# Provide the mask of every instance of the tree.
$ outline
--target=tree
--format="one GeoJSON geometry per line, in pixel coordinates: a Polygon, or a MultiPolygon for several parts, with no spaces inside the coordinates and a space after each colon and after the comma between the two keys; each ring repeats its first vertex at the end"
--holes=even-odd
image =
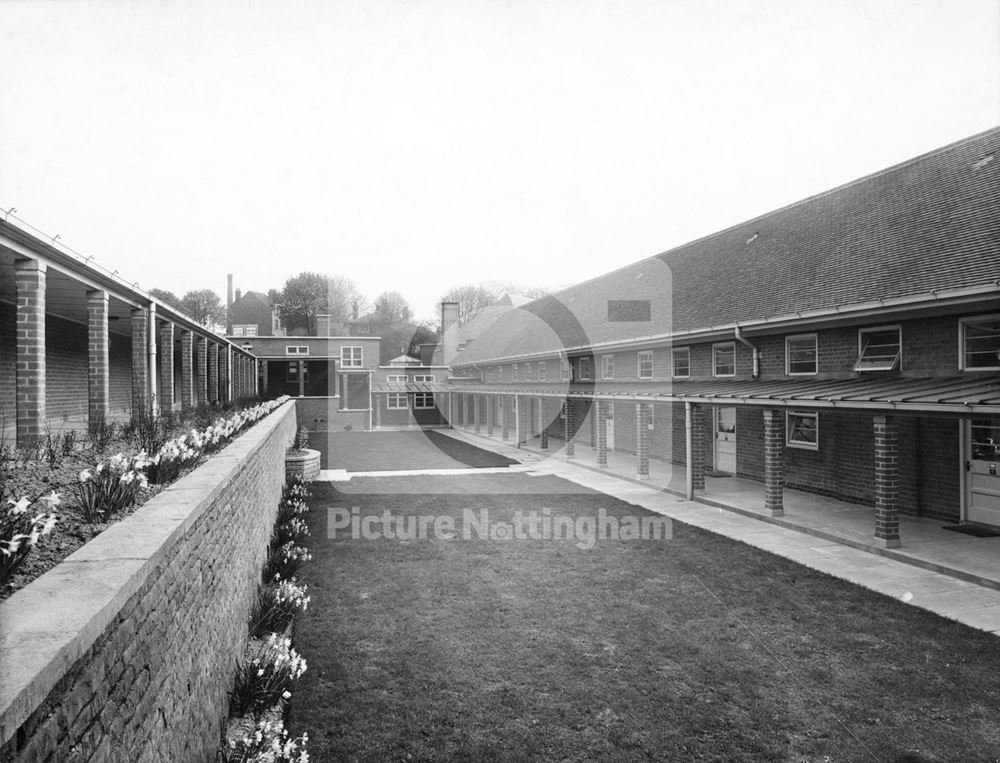
{"type": "Polygon", "coordinates": [[[183,310],[181,299],[171,291],[153,288],[148,291],[150,295],[164,303],[179,310],[183,310]]]}
{"type": "Polygon", "coordinates": [[[286,328],[290,330],[298,328],[311,332],[315,329],[315,319],[317,315],[329,314],[333,323],[344,323],[352,318],[355,303],[360,310],[364,300],[353,281],[343,276],[329,277],[323,274],[311,272],[303,272],[288,279],[280,292],[274,293],[274,304],[286,328]]]}
{"type": "Polygon", "coordinates": [[[180,300],[180,309],[192,318],[204,326],[209,327],[224,323],[226,318],[226,311],[218,295],[210,289],[188,291],[180,300]]]}
{"type": "Polygon", "coordinates": [[[377,297],[374,304],[375,322],[381,325],[387,325],[399,323],[407,323],[411,320],[412,311],[406,299],[397,291],[384,292],[377,297]]]}
{"type": "Polygon", "coordinates": [[[439,302],[457,302],[459,306],[459,324],[465,324],[483,309],[497,301],[498,295],[496,290],[484,285],[467,285],[452,288],[440,298],[439,302]]]}

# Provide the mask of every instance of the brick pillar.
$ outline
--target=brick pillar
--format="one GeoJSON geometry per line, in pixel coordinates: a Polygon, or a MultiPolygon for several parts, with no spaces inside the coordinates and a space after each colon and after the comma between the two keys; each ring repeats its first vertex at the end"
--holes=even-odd
{"type": "Polygon", "coordinates": [[[219,345],[213,342],[209,342],[207,360],[208,368],[207,383],[208,403],[213,404],[220,400],[219,393],[219,345]]]}
{"type": "Polygon", "coordinates": [[[540,426],[540,446],[541,450],[548,450],[549,445],[548,440],[548,398],[539,398],[540,426]]]}
{"type": "Polygon", "coordinates": [[[491,395],[486,395],[485,398],[486,430],[486,435],[491,438],[493,435],[495,420],[495,408],[494,397],[491,395]]]}
{"type": "Polygon", "coordinates": [[[161,324],[159,332],[159,407],[161,412],[168,413],[173,410],[174,396],[174,325],[168,321],[161,324]]]}
{"type": "Polygon", "coordinates": [[[686,401],[685,405],[686,419],[686,462],[687,484],[686,494],[688,499],[693,498],[695,492],[703,492],[705,488],[705,409],[701,406],[686,401]]]}
{"type": "Polygon", "coordinates": [[[637,434],[637,478],[642,479],[649,479],[649,441],[650,403],[636,403],[637,434]]]}
{"type": "MultiPolygon", "coordinates": [[[[261,371],[260,382],[261,388],[259,391],[259,397],[263,398],[267,398],[267,391],[269,384],[269,362],[266,360],[261,360],[261,371]]],[[[450,393],[449,395],[449,402],[450,400],[450,393]]]]}
{"type": "Polygon", "coordinates": [[[502,440],[506,441],[510,438],[509,429],[509,418],[508,414],[509,404],[509,396],[501,395],[500,399],[501,407],[501,434],[502,440]]]}
{"type": "Polygon", "coordinates": [[[565,417],[564,421],[565,429],[565,455],[567,459],[575,458],[575,446],[573,438],[575,434],[574,425],[574,410],[573,401],[568,398],[565,401],[565,417]]]}
{"type": "Polygon", "coordinates": [[[105,290],[87,290],[88,327],[88,423],[93,425],[104,421],[110,413],[109,337],[108,329],[109,295],[105,290]]]}
{"type": "Polygon", "coordinates": [[[513,405],[515,440],[516,446],[519,447],[524,443],[524,435],[522,421],[521,401],[519,395],[513,395],[513,405]]]}
{"type": "Polygon", "coordinates": [[[473,395],[473,407],[474,431],[478,434],[481,428],[481,404],[480,395],[473,395]]]}
{"type": "Polygon", "coordinates": [[[201,405],[209,403],[208,385],[209,371],[208,348],[208,342],[206,337],[198,336],[195,341],[196,349],[196,398],[197,404],[201,405]]]}
{"type": "Polygon", "coordinates": [[[785,417],[783,411],[766,408],[763,412],[764,424],[764,458],[765,510],[769,512],[771,516],[783,516],[784,457],[785,439],[785,417]]]}
{"type": "Polygon", "coordinates": [[[35,260],[15,260],[16,324],[16,441],[19,446],[32,446],[37,438],[44,434],[46,426],[46,350],[45,337],[46,265],[35,260]]]}
{"type": "Polygon", "coordinates": [[[132,357],[132,402],[133,416],[142,411],[151,411],[151,402],[149,398],[149,362],[148,347],[149,317],[145,309],[131,309],[132,357]]]}
{"type": "Polygon", "coordinates": [[[242,386],[243,380],[243,356],[238,353],[231,354],[232,362],[232,400],[240,400],[243,396],[242,386]]]}
{"type": "MultiPolygon", "coordinates": [[[[230,358],[228,345],[220,345],[218,351],[218,365],[219,399],[222,403],[226,403],[231,400],[229,387],[230,375],[230,358]]],[[[301,388],[303,375],[302,374],[303,368],[300,360],[299,376],[301,388]]]]}
{"type": "Polygon", "coordinates": [[[194,407],[195,403],[194,377],[193,336],[192,331],[181,330],[181,388],[180,393],[182,409],[186,410],[194,407]]]}
{"type": "Polygon", "coordinates": [[[898,498],[898,425],[894,416],[876,415],[873,419],[874,428],[875,510],[875,538],[880,541],[888,548],[895,548],[900,546],[898,498]]]}
{"type": "Polygon", "coordinates": [[[598,467],[607,467],[607,428],[606,424],[607,418],[607,402],[600,400],[596,402],[596,424],[597,446],[598,453],[597,460],[598,467]]]}

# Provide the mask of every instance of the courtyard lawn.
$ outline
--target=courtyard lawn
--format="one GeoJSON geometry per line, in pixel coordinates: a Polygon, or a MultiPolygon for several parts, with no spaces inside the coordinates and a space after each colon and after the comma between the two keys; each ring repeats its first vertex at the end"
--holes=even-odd
{"type": "Polygon", "coordinates": [[[672,540],[602,541],[585,551],[573,540],[408,540],[328,538],[326,507],[358,507],[360,514],[450,515],[461,532],[464,509],[488,509],[490,521],[511,521],[515,510],[551,508],[551,514],[649,516],[644,510],[551,477],[493,474],[449,477],[365,478],[313,487],[310,548],[315,559],[303,569],[313,602],[296,629],[296,644],[310,664],[292,699],[291,728],[310,734],[309,749],[316,760],[395,760],[976,761],[1000,758],[1000,640],[736,542],[674,522],[672,540]]]}
{"type": "Polygon", "coordinates": [[[406,431],[319,431],[310,433],[310,447],[320,450],[322,468],[368,471],[426,469],[502,467],[514,464],[513,460],[487,450],[475,447],[434,430],[410,430],[406,431]]]}

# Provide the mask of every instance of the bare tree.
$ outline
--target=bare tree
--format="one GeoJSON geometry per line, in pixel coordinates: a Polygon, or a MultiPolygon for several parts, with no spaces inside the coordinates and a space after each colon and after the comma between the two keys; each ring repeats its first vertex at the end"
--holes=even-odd
{"type": "Polygon", "coordinates": [[[499,295],[496,290],[484,285],[465,285],[452,288],[441,297],[439,302],[457,302],[459,306],[459,323],[464,324],[470,320],[484,308],[496,302],[499,295]]]}
{"type": "Polygon", "coordinates": [[[412,311],[408,302],[398,291],[388,291],[380,294],[375,300],[374,309],[376,320],[379,324],[408,323],[412,315],[412,311]]]}
{"type": "Polygon", "coordinates": [[[209,327],[226,322],[226,311],[218,295],[209,289],[187,291],[180,301],[180,308],[193,319],[205,326],[209,327]]]}

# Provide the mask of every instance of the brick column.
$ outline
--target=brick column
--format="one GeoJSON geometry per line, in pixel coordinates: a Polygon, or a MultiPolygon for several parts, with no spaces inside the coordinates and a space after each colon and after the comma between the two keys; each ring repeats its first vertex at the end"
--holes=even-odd
{"type": "Polygon", "coordinates": [[[132,404],[133,416],[143,411],[151,411],[151,402],[149,398],[149,362],[148,347],[149,317],[145,309],[131,309],[132,357],[132,404]]]}
{"type": "MultiPolygon", "coordinates": [[[[231,400],[229,387],[230,375],[230,358],[228,345],[220,345],[218,351],[218,365],[219,399],[221,403],[226,403],[231,400]]],[[[302,374],[303,368],[300,360],[299,376],[301,388],[302,382],[302,374]]]]}
{"type": "Polygon", "coordinates": [[[549,445],[548,440],[548,398],[543,397],[539,399],[540,423],[540,446],[541,450],[548,450],[549,445]]]}
{"type": "Polygon", "coordinates": [[[784,459],[785,437],[785,417],[783,411],[772,409],[765,409],[763,413],[764,423],[764,458],[765,510],[769,512],[771,516],[783,516],[784,459]]]}
{"type": "Polygon", "coordinates": [[[16,445],[29,447],[35,444],[36,439],[44,434],[46,426],[46,348],[45,339],[46,265],[35,260],[15,260],[16,326],[16,445]]]}
{"type": "Polygon", "coordinates": [[[703,407],[686,401],[685,405],[686,419],[686,463],[687,485],[686,495],[688,499],[693,498],[695,492],[703,492],[705,488],[705,411],[703,407]]]}
{"type": "Polygon", "coordinates": [[[597,460],[598,467],[607,467],[607,407],[608,403],[599,399],[596,403],[596,424],[597,446],[598,453],[597,460]]]}
{"type": "Polygon", "coordinates": [[[518,449],[524,442],[524,435],[522,423],[523,422],[520,396],[514,394],[513,399],[514,426],[515,434],[515,442],[518,449]]]}
{"type": "Polygon", "coordinates": [[[220,400],[219,393],[219,346],[214,342],[208,342],[208,349],[207,362],[208,368],[207,383],[208,403],[213,404],[220,400]]]}
{"type": "Polygon", "coordinates": [[[574,425],[574,409],[571,398],[565,398],[565,417],[564,421],[565,431],[565,455],[567,459],[575,458],[575,446],[573,438],[575,434],[574,425]]]}
{"type": "Polygon", "coordinates": [[[109,306],[109,294],[102,290],[87,290],[88,331],[88,423],[92,425],[105,421],[110,412],[109,340],[108,326],[109,306]]]}
{"type": "Polygon", "coordinates": [[[168,413],[173,410],[174,396],[174,325],[168,321],[160,325],[159,336],[159,408],[161,412],[168,413]]]}
{"type": "Polygon", "coordinates": [[[894,416],[876,415],[873,419],[874,428],[875,510],[875,538],[883,543],[886,548],[894,548],[900,546],[898,498],[898,425],[894,416]]]}
{"type": "Polygon", "coordinates": [[[181,330],[181,386],[180,393],[182,409],[187,410],[194,407],[195,403],[194,377],[193,336],[192,331],[181,330]]]}
{"type": "Polygon", "coordinates": [[[501,436],[503,441],[509,440],[509,418],[508,414],[509,404],[509,396],[501,395],[500,397],[501,409],[501,436]]]}
{"type": "MultiPolygon", "coordinates": [[[[268,393],[267,392],[269,384],[269,363],[266,359],[261,361],[261,373],[260,380],[261,388],[259,391],[259,397],[266,398],[268,393]]],[[[449,395],[449,405],[450,403],[450,393],[449,395]]]]}
{"type": "Polygon", "coordinates": [[[473,408],[474,430],[477,434],[480,432],[481,426],[481,404],[480,395],[473,395],[473,408]]]}
{"type": "Polygon", "coordinates": [[[242,386],[243,382],[243,356],[238,353],[232,353],[232,400],[240,400],[243,396],[242,386]]]}
{"type": "Polygon", "coordinates": [[[649,428],[651,403],[636,403],[637,434],[637,478],[642,479],[649,479],[649,428]]]}
{"type": "Polygon", "coordinates": [[[199,336],[195,338],[196,352],[196,401],[198,405],[209,404],[209,373],[208,342],[206,337],[199,336]]]}
{"type": "Polygon", "coordinates": [[[485,398],[486,430],[486,435],[489,437],[493,437],[493,433],[495,421],[495,408],[494,397],[491,395],[486,395],[485,398]]]}

